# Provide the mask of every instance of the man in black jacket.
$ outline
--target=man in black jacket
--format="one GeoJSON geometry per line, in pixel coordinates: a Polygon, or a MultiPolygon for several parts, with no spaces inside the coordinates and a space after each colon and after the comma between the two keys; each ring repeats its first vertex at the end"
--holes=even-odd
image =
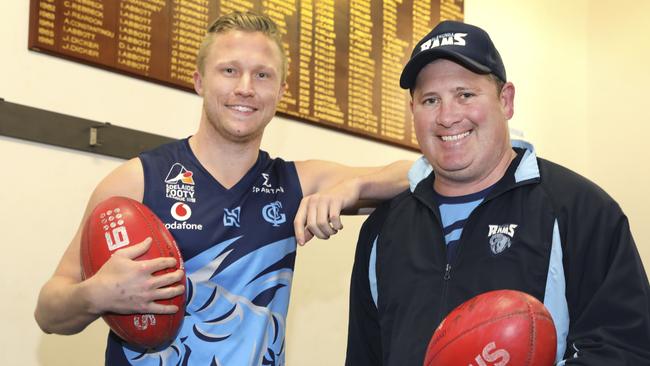
{"type": "Polygon", "coordinates": [[[488,34],[477,26],[448,21],[441,23],[418,43],[402,73],[400,85],[411,92],[411,105],[417,138],[424,155],[410,171],[411,188],[374,212],[365,223],[360,234],[352,277],[347,365],[421,366],[432,332],[449,312],[463,302],[479,294],[496,289],[512,289],[529,293],[544,303],[555,321],[558,341],[556,360],[558,365],[650,365],[650,287],[626,218],[618,204],[594,183],[563,167],[537,157],[532,145],[509,139],[508,120],[513,116],[514,86],[507,79],[503,63],[488,34]]]}

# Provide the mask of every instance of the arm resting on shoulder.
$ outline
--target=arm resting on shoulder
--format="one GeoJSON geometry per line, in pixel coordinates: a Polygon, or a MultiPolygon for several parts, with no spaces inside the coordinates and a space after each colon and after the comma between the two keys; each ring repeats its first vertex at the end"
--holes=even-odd
{"type": "Polygon", "coordinates": [[[294,224],[298,243],[302,245],[311,239],[314,235],[325,240],[343,228],[340,218],[341,213],[353,214],[364,213],[370,213],[379,201],[389,199],[408,188],[408,182],[407,173],[413,161],[398,161],[385,166],[372,168],[354,168],[335,163],[315,160],[296,162],[296,166],[300,179],[304,197],[297,212],[294,224]]]}

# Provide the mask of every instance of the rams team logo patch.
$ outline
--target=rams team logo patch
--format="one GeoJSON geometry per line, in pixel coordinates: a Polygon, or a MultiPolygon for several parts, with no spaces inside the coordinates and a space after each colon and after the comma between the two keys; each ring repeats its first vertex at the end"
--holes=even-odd
{"type": "Polygon", "coordinates": [[[519,226],[515,224],[504,224],[502,225],[488,225],[488,238],[490,246],[492,253],[496,255],[501,253],[512,245],[512,240],[514,239],[515,229],[519,226]]]}

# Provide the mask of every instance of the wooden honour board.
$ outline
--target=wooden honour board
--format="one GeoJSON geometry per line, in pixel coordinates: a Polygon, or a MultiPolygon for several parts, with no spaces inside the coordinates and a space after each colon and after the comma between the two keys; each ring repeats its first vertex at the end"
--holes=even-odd
{"type": "Polygon", "coordinates": [[[235,10],[252,10],[269,15],[280,27],[289,62],[288,89],[278,107],[278,113],[284,116],[416,150],[417,144],[408,107],[409,93],[399,87],[399,77],[414,45],[438,22],[446,19],[463,20],[464,0],[240,0],[30,0],[29,49],[42,52],[193,92],[192,75],[195,69],[196,54],[207,27],[217,17],[235,10]]]}

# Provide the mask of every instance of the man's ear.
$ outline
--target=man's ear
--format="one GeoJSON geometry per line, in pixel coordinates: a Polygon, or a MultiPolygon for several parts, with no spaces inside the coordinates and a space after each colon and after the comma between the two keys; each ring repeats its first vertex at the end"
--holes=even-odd
{"type": "Polygon", "coordinates": [[[282,99],[288,87],[287,82],[285,81],[283,82],[282,82],[280,87],[278,99],[278,102],[282,99]]]}
{"type": "Polygon", "coordinates": [[[500,97],[500,102],[505,115],[508,120],[511,119],[514,113],[514,106],[515,88],[513,82],[508,82],[503,85],[499,99],[500,97]]]}
{"type": "Polygon", "coordinates": [[[199,71],[195,70],[193,74],[194,88],[196,92],[199,96],[203,96],[202,77],[199,71]]]}

